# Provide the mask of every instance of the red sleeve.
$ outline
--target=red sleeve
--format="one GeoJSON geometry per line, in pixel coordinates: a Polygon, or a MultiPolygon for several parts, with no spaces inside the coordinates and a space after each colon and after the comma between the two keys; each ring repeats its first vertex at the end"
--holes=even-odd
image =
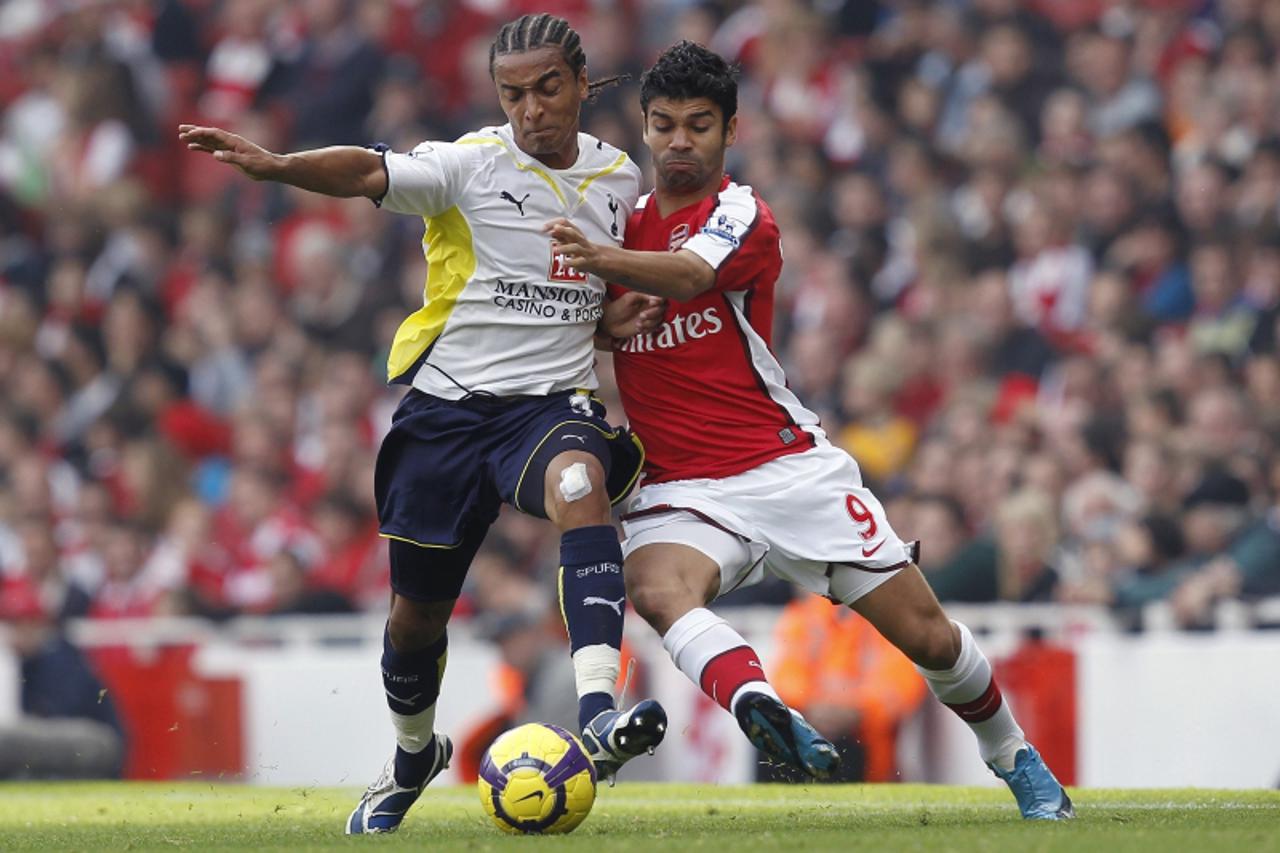
{"type": "Polygon", "coordinates": [[[775,282],[780,273],[782,262],[780,235],[775,223],[770,216],[750,232],[740,246],[717,270],[715,291],[736,291],[750,289],[760,282],[775,282]]]}
{"type": "Polygon", "coordinates": [[[769,281],[777,277],[781,267],[781,254],[778,229],[769,208],[746,186],[731,184],[719,193],[716,204],[698,230],[681,248],[695,253],[717,271],[715,290],[726,291],[743,290],[751,287],[765,275],[769,281]]]}

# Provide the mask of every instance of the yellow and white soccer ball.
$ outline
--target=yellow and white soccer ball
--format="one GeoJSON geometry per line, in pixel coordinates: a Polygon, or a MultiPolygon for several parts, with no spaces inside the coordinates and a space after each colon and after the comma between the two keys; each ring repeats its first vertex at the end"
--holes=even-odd
{"type": "Polygon", "coordinates": [[[577,737],[560,727],[542,723],[529,723],[509,730],[497,738],[485,753],[479,769],[478,790],[484,810],[499,828],[512,834],[560,834],[570,832],[583,822],[591,810],[596,794],[596,773],[594,765],[577,737]]]}

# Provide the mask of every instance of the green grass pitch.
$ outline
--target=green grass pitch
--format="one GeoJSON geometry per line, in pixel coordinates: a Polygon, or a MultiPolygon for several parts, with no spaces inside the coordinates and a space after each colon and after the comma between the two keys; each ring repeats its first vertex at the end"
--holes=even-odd
{"type": "Polygon", "coordinates": [[[380,850],[613,850],[694,849],[728,853],[762,850],[1081,851],[1280,851],[1280,791],[1082,790],[1073,793],[1079,817],[1067,824],[1033,824],[1020,821],[1010,796],[1004,790],[917,785],[778,786],[729,787],[623,783],[612,789],[602,787],[591,816],[574,834],[558,837],[515,837],[502,834],[483,816],[474,787],[429,789],[396,835],[350,839],[339,834],[359,791],[344,789],[261,788],[215,783],[8,783],[0,785],[0,850],[350,850],[360,847],[380,850]]]}

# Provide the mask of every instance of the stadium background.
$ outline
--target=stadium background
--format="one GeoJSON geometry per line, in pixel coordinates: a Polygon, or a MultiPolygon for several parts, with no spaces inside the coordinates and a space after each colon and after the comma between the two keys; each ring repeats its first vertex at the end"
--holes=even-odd
{"type": "MultiPolygon", "coordinates": [[[[371,506],[373,454],[400,391],[382,386],[385,354],[396,324],[422,301],[420,222],[249,180],[175,142],[178,122],[219,123],[276,150],[385,140],[398,149],[501,120],[485,63],[499,23],[529,10],[562,13],[582,32],[592,76],[637,72],[674,38],[701,40],[742,64],[741,133],[728,169],[770,201],[786,241],[774,343],[796,390],[884,497],[896,529],[925,543],[922,567],[942,598],[989,635],[1008,694],[1066,780],[1086,783],[1272,785],[1280,775],[1275,668],[1280,585],[1280,126],[1280,3],[1243,0],[882,2],[771,0],[760,3],[344,0],[10,0],[0,3],[0,597],[8,649],[0,658],[0,733],[61,715],[92,718],[125,734],[124,774],[148,779],[202,773],[269,781],[363,784],[391,744],[373,662],[388,573],[371,506]],[[1162,756],[1140,769],[1124,755],[1162,756]]],[[[784,640],[775,624],[790,590],[767,585],[729,602],[797,701],[868,743],[867,763],[909,779],[979,780],[969,743],[865,632],[795,601],[784,640]]],[[[442,704],[442,724],[476,743],[511,719],[555,713],[571,684],[552,598],[557,543],[551,526],[505,513],[471,571],[442,704]]],[[[726,715],[708,714],[632,618],[637,687],[660,693],[683,717],[682,743],[638,776],[746,778],[754,773],[726,715]]],[[[584,128],[643,157],[634,79],[585,108],[584,128]]]]}

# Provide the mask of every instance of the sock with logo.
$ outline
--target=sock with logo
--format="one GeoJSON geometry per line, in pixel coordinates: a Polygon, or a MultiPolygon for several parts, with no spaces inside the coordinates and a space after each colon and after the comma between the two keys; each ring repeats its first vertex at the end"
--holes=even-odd
{"type": "Polygon", "coordinates": [[[997,765],[1007,771],[1013,771],[1016,753],[1027,746],[1024,733],[1016,722],[995,681],[990,663],[979,648],[967,626],[953,621],[961,636],[961,649],[956,662],[950,669],[937,671],[916,667],[936,697],[959,716],[974,732],[977,737],[981,756],[985,762],[997,765]]]}
{"type": "Polygon", "coordinates": [[[434,736],[435,707],[447,659],[447,632],[424,649],[407,653],[397,651],[393,646],[388,632],[384,628],[384,648],[381,663],[385,693],[396,733],[395,775],[397,783],[404,787],[418,787],[430,772],[435,756],[435,749],[429,749],[434,736]]]}
{"type": "Polygon", "coordinates": [[[721,618],[705,608],[695,608],[676,620],[663,637],[663,645],[677,667],[709,696],[728,711],[733,712],[738,699],[747,692],[759,692],[778,699],[778,695],[768,682],[755,650],[721,618]]]}
{"type": "Polygon", "coordinates": [[[611,525],[598,525],[564,531],[561,540],[560,603],[569,637],[579,703],[579,727],[584,728],[598,713],[614,708],[613,692],[620,672],[620,653],[625,605],[625,588],[622,570],[623,557],[615,528],[611,525]]]}

